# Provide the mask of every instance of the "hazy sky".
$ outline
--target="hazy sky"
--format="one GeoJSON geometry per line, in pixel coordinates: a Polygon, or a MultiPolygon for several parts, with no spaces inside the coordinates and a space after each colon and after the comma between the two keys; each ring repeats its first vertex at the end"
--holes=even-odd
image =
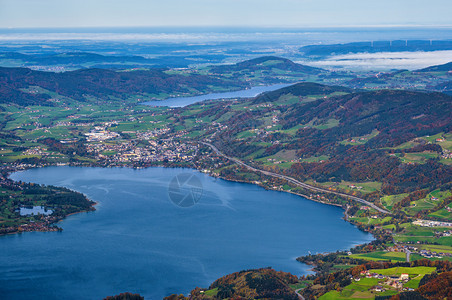
{"type": "Polygon", "coordinates": [[[400,25],[452,25],[452,0],[446,0],[157,0],[0,0],[0,28],[17,27],[51,27],[148,26],[296,26],[400,25]]]}

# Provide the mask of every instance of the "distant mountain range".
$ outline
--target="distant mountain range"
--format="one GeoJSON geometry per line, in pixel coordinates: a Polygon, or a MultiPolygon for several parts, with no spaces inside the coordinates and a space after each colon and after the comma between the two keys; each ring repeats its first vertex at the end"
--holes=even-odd
{"type": "Polygon", "coordinates": [[[445,64],[432,66],[419,70],[416,71],[418,72],[451,72],[452,70],[452,62],[450,62],[445,64]]]}
{"type": "Polygon", "coordinates": [[[450,62],[445,64],[433,66],[414,71],[404,70],[400,70],[388,73],[381,73],[370,77],[360,78],[355,78],[347,82],[342,83],[345,85],[354,88],[381,88],[404,89],[421,90],[438,91],[446,93],[451,93],[452,91],[450,84],[450,79],[452,68],[452,62],[450,62]]]}
{"type": "Polygon", "coordinates": [[[197,63],[219,62],[226,57],[221,54],[180,56],[172,55],[160,55],[154,58],[146,58],[142,56],[129,56],[103,55],[86,52],[72,52],[52,54],[24,54],[16,52],[0,52],[0,65],[14,67],[42,67],[59,66],[71,70],[85,68],[94,68],[121,69],[142,67],[151,68],[167,68],[188,67],[190,64],[197,63]]]}
{"type": "MultiPolygon", "coordinates": [[[[65,72],[45,72],[22,68],[10,68],[0,67],[0,103],[14,103],[20,105],[55,105],[50,99],[57,97],[65,97],[78,101],[117,101],[132,98],[144,100],[144,99],[163,98],[175,95],[189,95],[241,89],[260,84],[286,83],[302,81],[339,82],[343,87],[320,86],[313,83],[306,87],[314,95],[323,94],[333,89],[337,92],[349,92],[353,89],[371,89],[380,88],[430,90],[451,93],[450,74],[452,63],[427,68],[415,71],[403,70],[391,73],[382,73],[371,77],[359,78],[352,74],[344,79],[343,75],[321,69],[295,63],[287,59],[273,56],[266,56],[229,65],[213,65],[200,70],[166,70],[154,68],[114,69],[89,68],[65,72]]],[[[113,63],[127,60],[145,63],[146,58],[135,56],[111,57],[88,53],[67,53],[55,56],[40,56],[38,58],[51,63],[76,61],[81,62],[92,62],[96,60],[113,63]]],[[[1,54],[5,58],[27,60],[31,56],[18,53],[10,52],[1,54]]],[[[282,91],[276,91],[261,97],[275,97],[282,91]]],[[[302,92],[299,86],[293,93],[302,92]]],[[[258,98],[258,102],[265,98],[258,98]]]]}
{"type": "MultiPolygon", "coordinates": [[[[0,67],[0,103],[15,103],[21,105],[52,105],[49,101],[55,94],[79,101],[91,101],[92,99],[110,101],[114,98],[121,99],[126,99],[132,96],[138,96],[150,98],[162,94],[174,95],[179,94],[192,94],[241,89],[249,87],[253,83],[292,82],[303,76],[325,72],[324,70],[294,63],[287,59],[275,57],[263,57],[230,65],[213,66],[210,74],[202,75],[196,72],[181,73],[167,72],[161,69],[143,69],[123,70],[91,68],[65,72],[49,72],[37,71],[25,68],[10,68],[0,67]],[[246,77],[255,72],[262,72],[261,77],[249,82],[246,77]],[[278,77],[282,72],[287,72],[283,75],[293,75],[292,79],[278,77]]],[[[127,60],[139,62],[148,61],[142,57],[133,56],[129,57],[110,57],[87,53],[68,53],[63,55],[40,57],[39,60],[52,64],[58,62],[67,63],[74,61],[81,63],[99,61],[119,62],[127,60]]],[[[28,55],[13,53],[3,53],[4,57],[19,59],[29,59],[28,55]]]]}
{"type": "Polygon", "coordinates": [[[366,53],[389,52],[396,52],[407,51],[411,52],[418,51],[429,51],[448,50],[452,50],[452,40],[441,40],[437,41],[423,40],[397,40],[393,41],[385,41],[363,42],[357,42],[341,44],[319,45],[312,45],[301,47],[300,51],[304,56],[311,57],[324,57],[334,55],[339,55],[357,53],[366,53]]]}
{"type": "MultiPolygon", "coordinates": [[[[447,72],[451,77],[452,75],[452,62],[450,62],[445,64],[428,67],[417,71],[418,72],[432,72],[430,73],[439,72],[447,72]]],[[[450,81],[443,82],[430,87],[431,89],[442,92],[447,94],[452,95],[452,80],[448,80],[450,81]]]]}
{"type": "Polygon", "coordinates": [[[233,80],[238,80],[248,82],[252,82],[255,84],[266,84],[287,83],[303,81],[314,81],[321,80],[320,78],[324,76],[326,77],[329,72],[322,69],[296,63],[288,59],[274,56],[265,56],[243,61],[235,64],[213,65],[205,68],[209,74],[216,76],[229,78],[233,80]]]}

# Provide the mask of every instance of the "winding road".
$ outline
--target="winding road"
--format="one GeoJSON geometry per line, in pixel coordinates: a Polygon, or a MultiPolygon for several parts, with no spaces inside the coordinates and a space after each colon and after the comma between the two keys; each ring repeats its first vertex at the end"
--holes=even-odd
{"type": "Polygon", "coordinates": [[[209,143],[205,142],[199,142],[205,145],[210,147],[216,154],[228,159],[252,171],[259,172],[266,175],[286,180],[291,183],[309,190],[328,193],[338,195],[350,199],[350,200],[364,204],[382,213],[391,214],[390,212],[377,206],[374,204],[361,198],[338,192],[332,191],[325,189],[309,185],[305,183],[299,181],[291,177],[272,172],[259,169],[253,167],[246,164],[240,160],[236,158],[227,156],[219,150],[213,145],[209,143]]]}
{"type": "Polygon", "coordinates": [[[305,300],[305,298],[299,293],[302,288],[295,290],[295,292],[300,300],[305,300]]]}

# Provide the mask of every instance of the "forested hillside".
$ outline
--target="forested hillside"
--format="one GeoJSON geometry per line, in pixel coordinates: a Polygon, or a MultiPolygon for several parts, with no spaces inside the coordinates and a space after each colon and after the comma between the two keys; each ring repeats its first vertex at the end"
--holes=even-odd
{"type": "Polygon", "coordinates": [[[36,71],[23,68],[0,68],[0,103],[14,103],[20,105],[50,104],[49,99],[58,95],[84,102],[96,99],[104,100],[117,98],[126,99],[132,96],[152,97],[161,94],[192,93],[198,90],[209,91],[214,87],[226,89],[245,88],[247,84],[240,82],[221,79],[214,77],[195,74],[188,75],[168,74],[161,70],[154,69],[146,70],[122,71],[99,69],[88,69],[59,73],[36,71]]]}
{"type": "Polygon", "coordinates": [[[407,193],[426,188],[438,188],[449,182],[452,177],[452,169],[448,161],[441,161],[441,157],[449,150],[429,141],[424,138],[452,130],[452,105],[452,97],[441,93],[429,93],[394,90],[385,90],[370,92],[358,92],[342,87],[332,87],[309,83],[301,83],[280,90],[263,94],[244,104],[217,103],[195,115],[180,117],[178,121],[183,124],[192,118],[205,118],[222,123],[226,128],[215,133],[213,141],[217,146],[228,154],[246,160],[265,168],[271,167],[303,181],[312,180],[319,182],[380,182],[380,193],[387,194],[407,193]],[[419,156],[419,163],[405,163],[405,157],[415,157],[419,156]]]}
{"type": "Polygon", "coordinates": [[[212,283],[208,289],[197,288],[192,291],[189,297],[185,297],[182,295],[173,295],[164,298],[167,300],[203,299],[280,299],[295,300],[299,299],[296,293],[289,286],[298,282],[298,277],[285,272],[278,272],[269,268],[261,269],[247,270],[230,274],[219,279],[212,283]]]}
{"type": "Polygon", "coordinates": [[[308,74],[318,74],[324,72],[324,70],[317,68],[299,64],[295,63],[290,60],[279,57],[269,56],[264,56],[258,58],[244,61],[236,64],[230,65],[223,65],[211,67],[211,71],[215,73],[224,74],[229,72],[246,71],[260,71],[265,70],[270,71],[274,68],[291,71],[300,72],[308,74]]]}
{"type": "MultiPolygon", "coordinates": [[[[314,172],[328,180],[336,179],[353,180],[373,179],[378,180],[382,179],[383,174],[372,174],[368,172],[377,172],[382,166],[380,159],[384,160],[388,169],[397,160],[381,153],[378,149],[397,146],[414,138],[450,130],[451,97],[441,94],[431,94],[397,91],[380,91],[374,92],[353,94],[305,103],[298,103],[282,108],[278,118],[281,129],[263,140],[268,141],[277,140],[281,142],[265,149],[261,156],[271,155],[283,150],[295,150],[298,157],[303,158],[314,156],[326,155],[332,158],[323,164],[301,163],[292,166],[292,171],[310,174],[309,170],[321,168],[314,172]],[[372,134],[373,131],[379,133],[362,145],[346,145],[340,142],[353,138],[372,134]],[[330,128],[320,129],[314,126],[325,124],[333,120],[339,124],[330,128]],[[300,125],[304,125],[291,135],[284,132],[300,125]],[[347,161],[351,163],[351,168],[346,166],[347,161]],[[375,155],[381,157],[375,161],[375,155]],[[354,172],[355,167],[359,169],[354,172]]],[[[239,154],[241,145],[247,144],[243,141],[236,141],[239,154]]],[[[262,98],[271,99],[268,95],[263,95],[255,100],[260,103],[262,98]]],[[[294,87],[289,87],[286,92],[293,94],[294,87]]],[[[412,151],[420,152],[426,150],[421,147],[412,151]]],[[[434,151],[441,151],[438,147],[429,146],[434,151]]],[[[231,128],[237,128],[236,124],[231,124],[231,128]]],[[[299,86],[304,88],[304,83],[299,86]]],[[[235,134],[233,131],[227,134],[235,134]]],[[[248,113],[253,115],[258,113],[248,113]]]]}

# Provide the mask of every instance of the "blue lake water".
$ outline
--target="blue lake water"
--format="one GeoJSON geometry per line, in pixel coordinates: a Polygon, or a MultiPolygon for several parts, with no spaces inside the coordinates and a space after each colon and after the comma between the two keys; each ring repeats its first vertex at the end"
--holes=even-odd
{"type": "Polygon", "coordinates": [[[224,99],[239,98],[249,98],[254,97],[262,93],[275,90],[289,86],[291,84],[274,84],[276,85],[264,86],[258,86],[248,89],[230,92],[218,93],[214,93],[197,96],[189,97],[183,97],[169,98],[165,100],[144,102],[143,104],[153,106],[179,107],[183,107],[192,104],[208,100],[224,99]]]}
{"type": "Polygon", "coordinates": [[[340,208],[317,203],[292,194],[265,190],[255,185],[231,182],[213,178],[194,170],[155,168],[136,170],[125,168],[100,168],[50,167],[13,173],[11,179],[66,187],[82,192],[98,203],[95,212],[72,215],[59,224],[64,232],[35,232],[0,237],[0,294],[2,299],[97,299],[127,291],[141,294],[147,299],[159,299],[172,293],[187,293],[196,286],[207,287],[216,279],[226,274],[245,269],[269,266],[298,275],[307,274],[309,267],[295,261],[296,257],[304,254],[347,249],[353,245],[371,241],[372,236],[359,230],[354,226],[342,220],[343,212],[340,208]],[[180,208],[168,200],[168,185],[176,175],[189,172],[198,177],[203,187],[202,196],[198,203],[188,208],[180,208]]]}

